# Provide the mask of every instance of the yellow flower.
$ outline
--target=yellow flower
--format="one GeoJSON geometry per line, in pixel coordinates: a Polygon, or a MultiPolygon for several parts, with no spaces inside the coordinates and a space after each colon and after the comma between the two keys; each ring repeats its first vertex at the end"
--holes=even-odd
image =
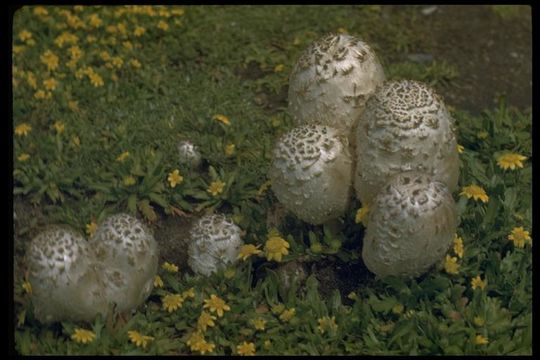
{"type": "Polygon", "coordinates": [[[204,309],[208,308],[212,312],[216,312],[218,316],[218,317],[222,317],[224,313],[224,311],[229,311],[230,307],[220,298],[213,294],[211,294],[210,299],[206,299],[205,298],[203,307],[204,309]]]}
{"type": "Polygon", "coordinates": [[[481,131],[477,133],[477,137],[482,140],[487,138],[489,134],[487,134],[489,133],[485,131],[481,131]]]}
{"type": "Polygon", "coordinates": [[[86,232],[89,236],[93,236],[97,229],[97,225],[96,222],[92,221],[88,224],[86,224],[86,232]]]}
{"type": "Polygon", "coordinates": [[[118,56],[114,56],[111,61],[114,66],[118,68],[120,68],[122,67],[124,62],[122,58],[118,56]]]}
{"type": "Polygon", "coordinates": [[[457,264],[457,259],[456,257],[452,257],[448,255],[446,255],[444,267],[447,273],[452,274],[458,274],[459,264],[457,264]]]}
{"type": "Polygon", "coordinates": [[[73,136],[71,140],[71,143],[74,145],[72,146],[79,147],[80,145],[80,138],[77,136],[73,136]]]}
{"type": "Polygon", "coordinates": [[[17,136],[24,136],[28,135],[32,128],[31,126],[25,123],[23,123],[15,127],[14,131],[17,136]]]}
{"type": "Polygon", "coordinates": [[[77,328],[73,334],[71,335],[71,339],[75,341],[76,342],[85,344],[93,341],[96,337],[95,333],[89,330],[81,329],[82,328],[77,328]]]}
{"type": "Polygon", "coordinates": [[[317,328],[323,334],[325,331],[334,332],[337,330],[338,326],[335,321],[335,316],[330,317],[326,316],[325,316],[317,320],[319,324],[317,328]]]}
{"type": "Polygon", "coordinates": [[[454,243],[453,248],[455,254],[460,258],[462,258],[464,253],[464,249],[463,242],[462,238],[457,236],[457,234],[456,234],[454,239],[454,243]]]}
{"type": "Polygon", "coordinates": [[[487,203],[489,199],[488,195],[486,194],[484,189],[476,185],[469,185],[471,186],[467,186],[463,187],[462,192],[459,194],[466,196],[468,199],[472,198],[475,200],[479,200],[485,203],[487,203]]]}
{"type": "Polygon", "coordinates": [[[130,175],[123,178],[123,182],[124,186],[131,186],[135,184],[136,183],[136,179],[132,176],[130,175]]]}
{"type": "Polygon", "coordinates": [[[271,234],[265,244],[265,248],[264,249],[266,257],[269,261],[273,259],[278,262],[281,262],[282,256],[288,254],[289,243],[283,239],[283,238],[276,234],[271,234]]]}
{"type": "Polygon", "coordinates": [[[523,168],[523,163],[521,163],[527,159],[527,157],[514,153],[508,153],[503,155],[502,155],[497,158],[497,163],[501,169],[505,170],[510,169],[514,170],[516,167],[519,168],[523,168]]]}
{"type": "Polygon", "coordinates": [[[201,354],[205,354],[207,352],[211,352],[214,350],[215,346],[215,344],[209,343],[205,341],[199,344],[199,349],[198,349],[201,354]]]}
{"type": "Polygon", "coordinates": [[[88,76],[92,85],[95,87],[100,87],[104,85],[104,82],[101,76],[98,74],[94,72],[92,72],[88,74],[88,76]]]}
{"type": "Polygon", "coordinates": [[[13,46],[12,50],[14,54],[18,54],[24,52],[22,51],[26,50],[26,47],[24,46],[17,45],[13,45],[13,46]]]}
{"type": "Polygon", "coordinates": [[[195,296],[195,292],[193,287],[183,292],[182,295],[185,298],[192,298],[192,300],[195,296]]]}
{"type": "Polygon", "coordinates": [[[92,35],[88,35],[86,38],[86,40],[88,43],[92,43],[96,42],[97,38],[96,37],[92,35]]]}
{"type": "Polygon", "coordinates": [[[187,344],[193,352],[194,351],[198,351],[200,347],[201,344],[205,343],[204,337],[200,331],[195,331],[197,332],[193,332],[187,340],[187,344]]]}
{"type": "Polygon", "coordinates": [[[251,356],[255,355],[256,350],[255,345],[254,343],[244,341],[244,342],[237,346],[236,348],[238,355],[245,356],[251,356]]]}
{"type": "Polygon", "coordinates": [[[265,320],[261,318],[259,318],[251,320],[251,322],[256,330],[265,330],[266,320],[265,320]]]}
{"type": "Polygon", "coordinates": [[[347,30],[343,27],[341,27],[337,29],[337,33],[338,32],[342,34],[347,33],[347,30]]]}
{"type": "Polygon", "coordinates": [[[259,245],[255,246],[251,244],[247,244],[242,246],[239,251],[238,259],[246,260],[252,255],[256,255],[262,252],[262,251],[257,248],[261,246],[259,245]]]}
{"type": "Polygon", "coordinates": [[[131,66],[135,68],[139,68],[141,67],[141,63],[136,59],[131,59],[130,62],[131,66]]]}
{"type": "Polygon", "coordinates": [[[71,100],[72,101],[68,101],[68,105],[69,109],[73,111],[77,111],[79,110],[78,103],[79,102],[75,101],[71,100]]]}
{"type": "Polygon", "coordinates": [[[24,153],[22,154],[17,157],[18,161],[25,162],[23,161],[27,161],[30,157],[30,155],[26,153],[24,153]]]}
{"type": "Polygon", "coordinates": [[[278,318],[284,322],[287,322],[294,317],[296,310],[295,312],[295,308],[291,308],[291,309],[284,310],[278,318]]]}
{"type": "Polygon", "coordinates": [[[104,61],[109,61],[111,58],[110,54],[106,51],[101,51],[99,55],[100,55],[100,58],[104,61]]]}
{"type": "Polygon", "coordinates": [[[136,346],[146,348],[147,344],[148,346],[148,341],[154,340],[154,337],[143,335],[140,333],[136,331],[128,331],[127,333],[131,342],[135,344],[136,346]]]}
{"type": "Polygon", "coordinates": [[[530,236],[529,232],[523,229],[525,228],[522,227],[514,227],[510,235],[508,235],[508,239],[513,242],[514,246],[520,248],[524,248],[525,244],[528,243],[532,245],[532,239],[530,236]]]}
{"type": "Polygon", "coordinates": [[[138,26],[137,26],[134,31],[134,35],[137,37],[139,37],[143,35],[145,33],[146,29],[144,27],[138,26]]]}
{"type": "Polygon", "coordinates": [[[227,144],[225,148],[225,155],[228,156],[232,156],[234,154],[235,150],[235,144],[227,144]]]}
{"type": "Polygon", "coordinates": [[[34,95],[35,98],[38,99],[44,99],[46,98],[46,94],[45,91],[44,91],[40,89],[41,90],[36,91],[34,95]]]}
{"type": "Polygon", "coordinates": [[[404,306],[400,303],[397,304],[392,307],[392,312],[397,315],[402,314],[404,310],[404,306]]]}
{"type": "Polygon", "coordinates": [[[126,151],[122,153],[116,158],[116,161],[122,162],[131,154],[127,151],[126,151]]]}
{"type": "Polygon", "coordinates": [[[35,6],[33,13],[38,16],[44,16],[48,15],[48,11],[43,7],[41,6],[37,6],[36,8],[35,6]]]}
{"type": "Polygon", "coordinates": [[[18,36],[21,41],[24,42],[32,38],[32,34],[28,31],[26,29],[19,32],[18,36]]]}
{"type": "Polygon", "coordinates": [[[219,180],[212,182],[207,190],[207,192],[214,196],[216,196],[222,193],[225,185],[225,183],[219,180]]]}
{"type": "Polygon", "coordinates": [[[126,49],[131,50],[133,49],[133,46],[131,42],[129,41],[124,41],[122,44],[126,49]]]}
{"type": "Polygon", "coordinates": [[[22,285],[22,287],[25,292],[25,293],[30,294],[32,293],[32,287],[30,283],[31,282],[25,281],[24,281],[22,285]]]}
{"type": "Polygon", "coordinates": [[[169,29],[169,25],[165,22],[166,21],[160,20],[157,25],[157,27],[165,31],[167,31],[169,29]]]}
{"type": "Polygon", "coordinates": [[[169,173],[167,179],[169,183],[172,188],[176,187],[176,185],[181,184],[183,181],[183,177],[179,174],[179,170],[177,169],[175,169],[175,170],[169,173]]]}
{"type": "Polygon", "coordinates": [[[154,287],[159,288],[163,288],[164,284],[164,283],[162,279],[159,275],[155,275],[153,283],[154,287]]]}
{"type": "Polygon", "coordinates": [[[102,21],[97,14],[91,14],[89,18],[89,24],[94,27],[96,28],[102,25],[103,22],[102,21]]]}
{"type": "Polygon", "coordinates": [[[474,316],[473,322],[476,326],[480,327],[484,325],[485,324],[485,320],[481,317],[477,316],[475,318],[474,316]]]}
{"type": "Polygon", "coordinates": [[[162,268],[167,271],[173,273],[177,273],[179,269],[177,265],[169,263],[170,262],[165,262],[162,264],[162,268]]]}
{"type": "Polygon", "coordinates": [[[285,67],[284,64],[279,64],[275,66],[274,71],[276,73],[281,72],[283,71],[285,67]]]}
{"type": "Polygon", "coordinates": [[[471,286],[473,290],[477,288],[479,288],[483,290],[486,286],[487,285],[487,281],[486,280],[482,280],[480,276],[479,275],[477,276],[471,280],[471,286]]]}
{"type": "Polygon", "coordinates": [[[369,212],[369,207],[366,205],[356,211],[357,212],[355,218],[355,223],[360,223],[360,222],[364,223],[365,226],[367,222],[367,215],[369,212]]]}
{"type": "Polygon", "coordinates": [[[220,114],[218,114],[213,116],[213,120],[215,120],[221,122],[226,125],[230,125],[230,122],[228,117],[224,115],[220,114]]]}
{"type": "Polygon", "coordinates": [[[55,90],[58,84],[58,83],[55,79],[51,78],[48,79],[44,80],[43,79],[43,84],[45,88],[45,89],[50,90],[55,90]]]}
{"type": "Polygon", "coordinates": [[[197,327],[199,330],[206,331],[207,327],[211,327],[215,326],[215,322],[212,320],[216,320],[216,317],[210,314],[205,311],[203,311],[199,317],[198,321],[197,322],[197,327]]]}
{"type": "Polygon", "coordinates": [[[76,45],[72,46],[68,49],[68,51],[69,53],[71,58],[76,61],[82,57],[83,53],[83,51],[76,45]]]}
{"type": "Polygon", "coordinates": [[[163,308],[169,312],[170,313],[175,310],[182,307],[182,306],[184,299],[180,294],[169,294],[162,297],[163,308]]]}
{"type": "Polygon", "coordinates": [[[27,82],[31,88],[36,89],[37,87],[37,81],[33,73],[31,72],[27,72],[26,77],[27,75],[27,82]]]}
{"type": "Polygon", "coordinates": [[[63,133],[65,129],[65,125],[61,122],[60,121],[56,121],[53,126],[58,134],[59,134],[63,133]]]}
{"type": "Polygon", "coordinates": [[[270,340],[265,340],[264,343],[264,348],[268,350],[268,348],[269,350],[272,344],[270,340]]]}
{"type": "Polygon", "coordinates": [[[182,8],[175,8],[171,10],[171,14],[173,15],[180,16],[184,14],[185,12],[186,11],[182,8]]]}
{"type": "Polygon", "coordinates": [[[476,335],[474,342],[477,345],[485,345],[489,343],[488,338],[481,335],[476,335]]]}
{"type": "Polygon", "coordinates": [[[461,145],[457,144],[457,149],[458,153],[463,153],[464,149],[465,148],[461,145]]]}

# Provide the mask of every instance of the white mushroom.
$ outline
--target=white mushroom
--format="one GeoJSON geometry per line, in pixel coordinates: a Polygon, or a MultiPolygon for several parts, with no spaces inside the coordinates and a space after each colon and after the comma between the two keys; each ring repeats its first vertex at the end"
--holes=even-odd
{"type": "Polygon", "coordinates": [[[383,69],[373,50],[364,42],[352,36],[344,34],[328,34],[310,45],[303,53],[294,67],[289,80],[289,110],[297,124],[317,124],[330,126],[348,134],[364,108],[365,101],[378,85],[384,81],[385,77],[383,69]]]}
{"type": "Polygon", "coordinates": [[[354,181],[357,197],[364,203],[369,203],[382,186],[392,175],[406,171],[417,170],[433,176],[434,180],[441,180],[452,191],[456,189],[459,173],[459,161],[456,141],[453,129],[454,123],[441,98],[427,85],[414,81],[404,80],[386,82],[377,88],[366,104],[366,108],[359,121],[356,134],[356,151],[357,161],[354,181]]]}
{"type": "Polygon", "coordinates": [[[206,215],[201,218],[195,223],[190,232],[190,238],[188,248],[188,264],[195,273],[207,276],[225,268],[236,261],[239,253],[240,247],[244,244],[241,238],[241,231],[239,227],[222,215],[215,214],[213,215],[206,215]]]}
{"type": "Polygon", "coordinates": [[[350,198],[352,171],[352,162],[349,150],[347,137],[331,127],[316,125],[304,125],[294,129],[287,133],[276,143],[273,153],[273,158],[269,174],[273,190],[280,202],[290,211],[302,220],[312,224],[320,224],[339,217],[345,212],[350,198]]]}
{"type": "Polygon", "coordinates": [[[146,226],[134,217],[127,214],[117,214],[107,218],[99,226],[94,235],[89,241],[95,252],[97,261],[101,264],[106,290],[107,300],[116,304],[118,311],[125,311],[134,309],[143,303],[149,295],[153,287],[153,282],[158,266],[158,252],[157,243],[150,231],[146,226]]]}
{"type": "Polygon", "coordinates": [[[381,190],[374,199],[363,244],[362,255],[365,264],[370,271],[381,277],[392,275],[402,277],[416,277],[427,271],[433,264],[442,259],[452,243],[458,223],[455,203],[446,185],[439,181],[435,181],[428,175],[416,172],[406,172],[394,176],[381,190]]]}
{"type": "Polygon", "coordinates": [[[98,313],[107,314],[107,304],[99,269],[95,263],[93,251],[86,240],[72,229],[62,226],[52,226],[39,234],[30,242],[26,257],[29,270],[29,281],[32,286],[32,301],[34,305],[36,318],[40,321],[46,323],[68,320],[75,321],[91,321],[98,313]]]}
{"type": "Polygon", "coordinates": [[[182,141],[177,144],[177,146],[179,157],[179,162],[180,164],[194,169],[200,166],[202,161],[202,158],[198,147],[191,142],[186,140],[187,141],[182,141]]]}

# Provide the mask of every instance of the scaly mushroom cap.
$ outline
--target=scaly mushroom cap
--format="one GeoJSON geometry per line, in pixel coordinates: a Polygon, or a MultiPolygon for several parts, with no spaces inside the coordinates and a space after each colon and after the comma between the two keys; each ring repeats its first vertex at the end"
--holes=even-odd
{"type": "Polygon", "coordinates": [[[201,155],[198,149],[198,147],[189,141],[182,141],[177,144],[177,146],[179,157],[179,164],[190,167],[194,169],[200,166],[202,159],[201,155]]]}
{"type": "Polygon", "coordinates": [[[29,268],[29,281],[32,286],[32,301],[34,305],[36,318],[43,323],[68,320],[75,321],[91,321],[98,313],[107,314],[107,302],[104,295],[103,285],[99,276],[99,269],[95,263],[93,252],[86,240],[79,234],[70,228],[63,226],[52,226],[39,234],[30,242],[26,257],[29,268]]]}
{"type": "Polygon", "coordinates": [[[214,272],[223,269],[228,265],[236,262],[240,248],[244,244],[241,239],[240,228],[235,224],[222,215],[216,214],[212,215],[206,215],[201,218],[195,223],[190,232],[190,239],[188,249],[188,264],[195,273],[207,276],[214,272]]]}
{"type": "Polygon", "coordinates": [[[330,126],[348,134],[362,112],[367,98],[385,78],[383,69],[373,50],[365,43],[357,38],[344,34],[328,34],[310,45],[303,53],[294,67],[289,80],[289,91],[288,96],[290,113],[298,125],[307,124],[316,124],[330,126]]]}
{"type": "Polygon", "coordinates": [[[416,170],[427,173],[448,186],[451,192],[456,189],[459,173],[459,161],[454,130],[454,121],[448,112],[441,98],[427,85],[414,81],[404,80],[386,82],[377,89],[366,103],[366,108],[359,121],[356,134],[356,148],[357,162],[355,176],[355,188],[357,196],[362,203],[370,203],[373,197],[392,175],[406,171],[416,170]]]}
{"type": "Polygon", "coordinates": [[[311,224],[320,224],[340,216],[345,212],[350,198],[352,171],[352,161],[350,156],[347,137],[331,127],[316,125],[303,125],[292,130],[286,134],[276,143],[273,153],[273,159],[269,174],[273,190],[279,201],[299,218],[311,224]]]}
{"type": "Polygon", "coordinates": [[[362,254],[364,262],[370,271],[381,277],[392,275],[402,277],[416,277],[427,271],[433,264],[442,259],[452,243],[458,223],[455,203],[446,185],[438,181],[434,181],[430,176],[416,172],[406,172],[394,176],[381,190],[374,199],[364,240],[362,254]]]}
{"type": "Polygon", "coordinates": [[[116,303],[118,311],[124,311],[134,309],[146,300],[153,287],[153,282],[158,266],[158,250],[156,241],[148,228],[136,218],[126,214],[117,214],[107,218],[104,222],[100,224],[94,235],[89,242],[95,251],[97,260],[102,266],[104,270],[104,280],[107,286],[107,297],[110,302],[116,303]]]}

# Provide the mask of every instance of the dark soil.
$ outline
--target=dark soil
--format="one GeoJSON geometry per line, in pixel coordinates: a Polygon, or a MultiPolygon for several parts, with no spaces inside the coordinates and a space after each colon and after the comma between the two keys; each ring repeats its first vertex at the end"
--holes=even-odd
{"type": "Polygon", "coordinates": [[[433,55],[435,60],[444,60],[451,64],[456,65],[460,74],[451,87],[439,89],[446,101],[457,109],[478,113],[485,109],[491,109],[495,106],[499,95],[504,95],[508,104],[524,111],[532,107],[532,24],[531,7],[521,6],[518,13],[514,16],[502,17],[489,6],[439,5],[431,15],[424,15],[425,22],[420,22],[431,41],[433,55]]]}

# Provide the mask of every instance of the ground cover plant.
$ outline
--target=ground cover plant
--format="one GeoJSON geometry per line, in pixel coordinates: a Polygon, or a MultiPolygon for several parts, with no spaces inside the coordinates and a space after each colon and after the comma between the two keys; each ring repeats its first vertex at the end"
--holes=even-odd
{"type": "MultiPolygon", "coordinates": [[[[531,130],[532,114],[500,98],[495,105],[475,114],[452,105],[451,111],[456,120],[461,164],[459,190],[454,193],[461,221],[452,248],[444,260],[424,276],[413,280],[377,279],[367,271],[360,258],[366,209],[354,200],[342,221],[340,230],[308,225],[283,210],[272,193],[267,174],[275,140],[294,126],[286,110],[288,75],[305,46],[328,32],[349,32],[369,42],[380,57],[388,78],[421,80],[443,93],[459,92],[460,68],[443,59],[430,59],[420,51],[433,45],[419,27],[420,7],[401,7],[391,12],[380,6],[28,6],[15,13],[13,33],[13,161],[15,241],[14,267],[15,349],[18,354],[219,354],[231,355],[298,354],[532,354],[532,255],[531,130]],[[90,236],[105,216],[125,211],[148,223],[162,249],[160,267],[151,296],[135,314],[117,314],[113,310],[89,323],[65,322],[44,326],[34,318],[23,256],[26,244],[45,224],[62,223],[90,236]],[[205,278],[190,273],[181,244],[193,219],[210,212],[226,213],[242,230],[245,244],[238,264],[205,278]],[[204,162],[198,170],[179,165],[177,142],[188,139],[199,146],[204,162]]],[[[522,7],[486,7],[486,11],[506,22],[521,20],[522,7]]]]}

